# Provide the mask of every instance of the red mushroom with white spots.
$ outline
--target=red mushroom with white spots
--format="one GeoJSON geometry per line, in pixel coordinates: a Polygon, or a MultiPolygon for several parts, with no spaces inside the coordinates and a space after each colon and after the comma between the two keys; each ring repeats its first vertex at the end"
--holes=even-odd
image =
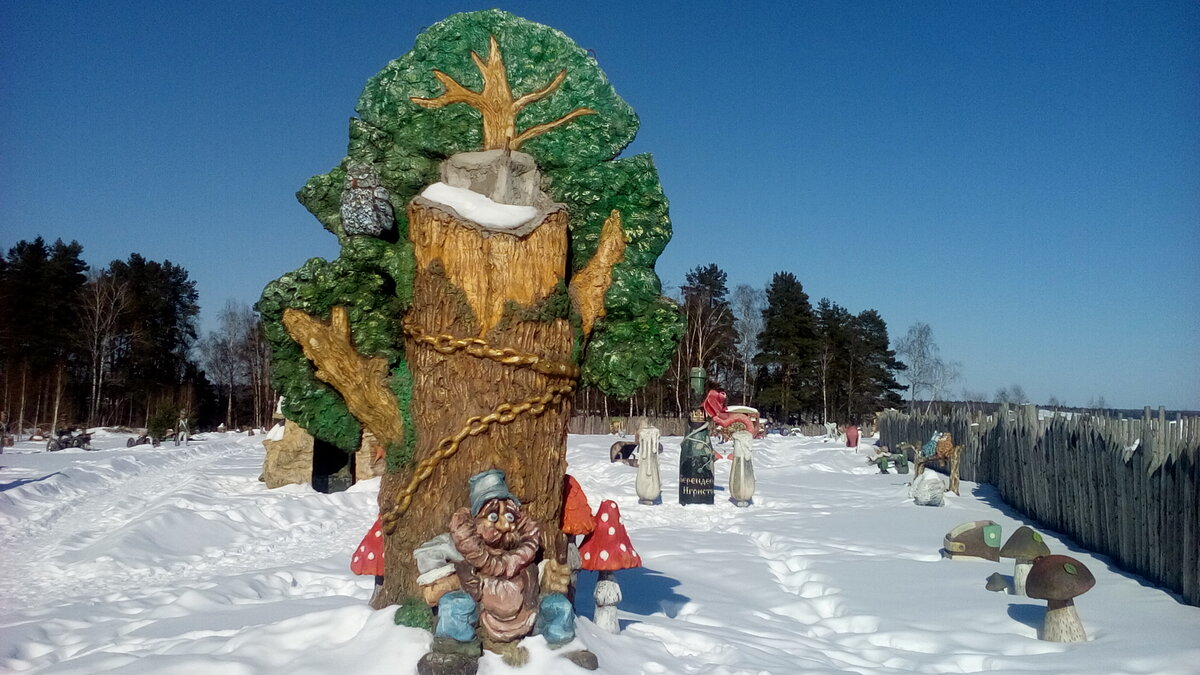
{"type": "Polygon", "coordinates": [[[357,575],[373,575],[375,579],[375,589],[377,593],[382,586],[384,577],[384,547],[381,524],[381,519],[377,519],[353,554],[350,566],[352,572],[357,575]]]}
{"type": "Polygon", "coordinates": [[[583,569],[598,571],[599,575],[595,591],[595,622],[598,627],[614,633],[620,632],[615,608],[621,599],[620,589],[614,577],[615,570],[641,567],[641,559],[633,547],[620,517],[619,508],[613,500],[606,500],[599,507],[595,521],[595,529],[586,538],[580,547],[583,569]]]}

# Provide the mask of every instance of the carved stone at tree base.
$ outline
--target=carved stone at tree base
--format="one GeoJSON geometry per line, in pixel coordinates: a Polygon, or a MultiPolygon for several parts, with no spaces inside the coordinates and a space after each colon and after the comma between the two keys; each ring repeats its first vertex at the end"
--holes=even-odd
{"type": "Polygon", "coordinates": [[[586,650],[576,650],[563,655],[565,658],[578,666],[586,670],[597,670],[599,666],[597,656],[593,653],[586,650]]]}
{"type": "Polygon", "coordinates": [[[272,489],[291,484],[309,484],[312,478],[314,438],[301,427],[291,420],[285,420],[283,438],[277,441],[268,439],[263,441],[266,452],[261,480],[265,483],[267,488],[272,489]]]}
{"type": "Polygon", "coordinates": [[[417,663],[417,673],[421,675],[475,675],[478,669],[479,656],[472,657],[456,654],[431,652],[424,655],[417,663]]]}

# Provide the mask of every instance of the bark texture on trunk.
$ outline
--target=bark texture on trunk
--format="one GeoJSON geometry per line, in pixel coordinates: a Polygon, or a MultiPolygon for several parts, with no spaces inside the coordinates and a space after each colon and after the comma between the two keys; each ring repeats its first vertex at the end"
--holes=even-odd
{"type": "Polygon", "coordinates": [[[418,197],[408,207],[410,238],[414,244],[416,263],[412,305],[405,319],[405,352],[413,379],[411,410],[417,441],[412,468],[383,476],[379,498],[385,518],[408,493],[412,498],[385,540],[386,583],[372,604],[379,607],[419,593],[413,548],[447,529],[452,512],[468,503],[468,478],[493,467],[505,472],[509,489],[542,530],[542,557],[566,564],[566,539],[559,529],[571,389],[576,375],[573,356],[575,335],[569,320],[538,312],[544,302],[564,292],[568,243],[567,214],[562,208],[547,209],[538,227],[523,236],[486,230],[418,197]],[[445,440],[462,437],[455,450],[445,440]]]}

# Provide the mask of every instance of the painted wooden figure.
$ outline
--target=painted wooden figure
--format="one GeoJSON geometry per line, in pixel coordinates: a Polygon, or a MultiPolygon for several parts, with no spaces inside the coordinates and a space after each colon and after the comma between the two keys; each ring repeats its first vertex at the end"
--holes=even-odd
{"type": "Polygon", "coordinates": [[[661,499],[661,483],[659,461],[659,455],[661,450],[660,431],[655,427],[647,425],[640,428],[637,434],[638,442],[638,449],[637,456],[638,460],[635,487],[640,504],[651,505],[658,503],[661,499]]]}
{"type": "Polygon", "coordinates": [[[750,506],[756,488],[756,484],[752,460],[752,435],[749,431],[740,430],[733,433],[733,463],[730,474],[729,488],[731,501],[738,507],[746,507],[750,506]]]}

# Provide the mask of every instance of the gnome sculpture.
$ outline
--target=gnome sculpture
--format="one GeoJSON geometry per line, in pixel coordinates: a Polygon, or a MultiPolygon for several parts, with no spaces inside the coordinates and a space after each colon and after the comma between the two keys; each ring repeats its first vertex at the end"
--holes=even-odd
{"type": "Polygon", "coordinates": [[[561,646],[574,639],[574,616],[568,600],[560,593],[550,593],[539,599],[538,570],[535,560],[539,552],[540,530],[536,522],[522,511],[520,500],[508,490],[503,471],[493,469],[476,474],[469,479],[470,506],[461,508],[451,516],[449,536],[461,560],[447,559],[453,565],[460,589],[446,592],[437,599],[438,615],[433,652],[425,657],[428,672],[446,672],[450,662],[478,656],[480,646],[501,655],[508,665],[522,665],[527,659],[527,653],[517,642],[534,631],[535,621],[550,646],[561,646]]]}

